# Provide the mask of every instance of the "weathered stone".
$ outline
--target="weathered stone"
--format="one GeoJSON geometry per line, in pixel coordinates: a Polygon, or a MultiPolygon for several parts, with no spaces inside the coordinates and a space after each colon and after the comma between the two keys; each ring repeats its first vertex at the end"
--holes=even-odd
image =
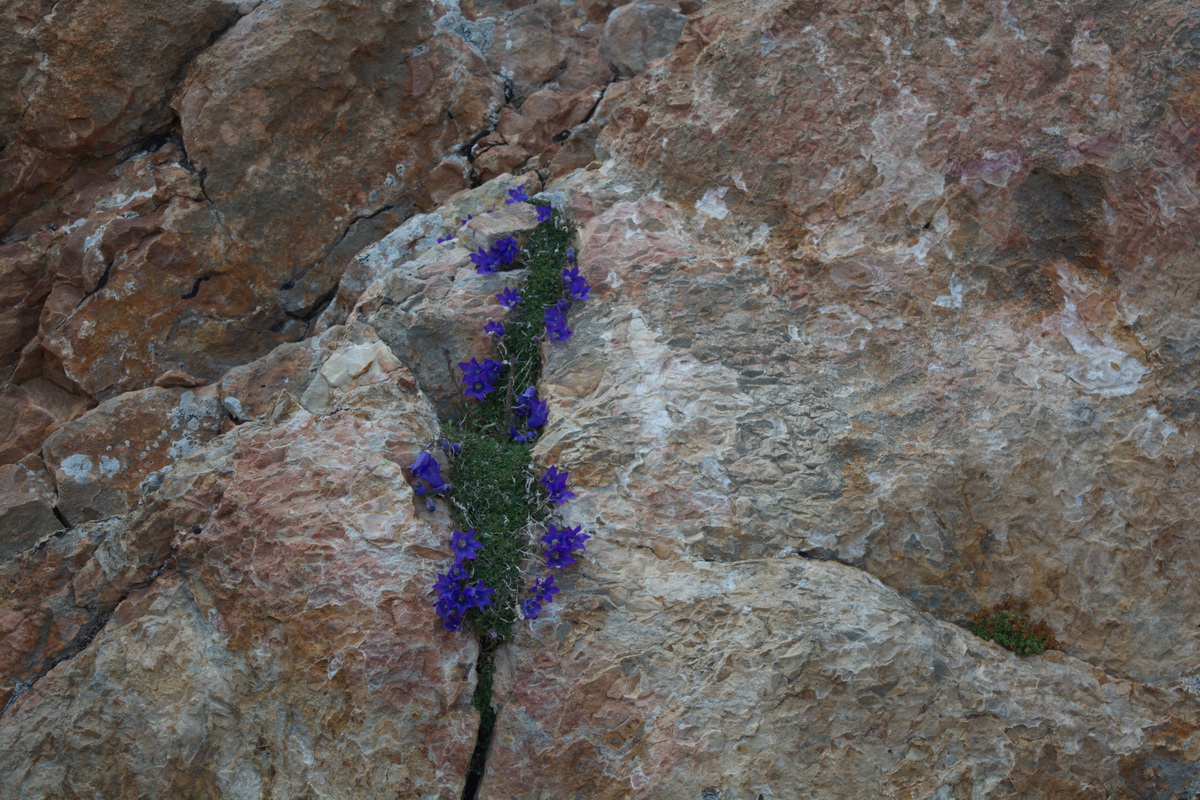
{"type": "Polygon", "coordinates": [[[40,540],[64,527],[54,513],[54,491],[44,468],[35,469],[25,465],[13,463],[0,466],[0,561],[4,561],[36,544],[40,540]]]}
{"type": "Polygon", "coordinates": [[[81,398],[42,378],[35,378],[22,384],[9,384],[0,390],[0,465],[15,463],[31,453],[38,451],[44,438],[58,427],[83,414],[91,404],[85,398],[81,398]]]}
{"type": "Polygon", "coordinates": [[[58,509],[72,524],[127,512],[175,461],[225,430],[230,424],[213,387],[196,390],[153,388],[114,397],[47,437],[43,449],[45,459],[54,476],[58,491],[58,509]]]}
{"type": "Polygon", "coordinates": [[[627,78],[642,73],[649,62],[665,57],[679,37],[686,21],[684,16],[670,7],[641,0],[636,0],[613,11],[605,24],[600,50],[619,77],[627,78]]]}
{"type": "Polygon", "coordinates": [[[555,78],[566,66],[572,43],[572,27],[559,3],[542,0],[505,15],[502,28],[496,32],[486,52],[488,64],[496,74],[505,76],[515,102],[519,103],[555,78]]]}
{"type": "Polygon", "coordinates": [[[1200,700],[1193,686],[1150,687],[1117,678],[1061,654],[1025,660],[926,615],[861,570],[799,557],[705,564],[601,539],[590,543],[589,567],[562,575],[562,592],[501,662],[496,700],[500,713],[480,796],[482,800],[585,797],[601,800],[631,797],[795,798],[956,797],[1083,798],[1164,797],[1200,779],[1200,700]]]}
{"type": "Polygon", "coordinates": [[[335,288],[344,264],[321,261],[333,243],[357,222],[393,208],[401,220],[429,200],[421,181],[439,162],[485,128],[488,115],[499,102],[501,87],[468,45],[449,33],[435,33],[429,4],[412,1],[385,4],[323,0],[312,4],[264,4],[192,63],[177,103],[188,155],[205,176],[205,189],[231,238],[241,246],[236,260],[267,296],[282,288],[285,311],[301,315],[311,312],[335,288]],[[349,157],[330,158],[318,142],[330,136],[349,157]]]}
{"type": "Polygon", "coordinates": [[[187,0],[167,6],[148,0],[84,0],[64,6],[43,0],[22,0],[5,4],[0,23],[0,142],[6,144],[0,165],[0,231],[11,227],[19,217],[61,193],[64,178],[93,162],[111,167],[112,160],[98,159],[128,148],[150,133],[162,131],[173,122],[168,100],[189,60],[244,11],[226,0],[187,0]]]}
{"type": "Polygon", "coordinates": [[[341,334],[340,327],[333,327],[317,337],[298,342],[281,345],[267,355],[249,364],[232,369],[223,377],[218,386],[221,403],[233,419],[240,422],[270,415],[284,397],[296,406],[341,334]]]}
{"type": "MultiPolygon", "coordinates": [[[[200,505],[201,515],[177,519],[176,558],[148,588],[132,590],[88,648],[55,666],[8,706],[0,732],[0,772],[13,780],[7,786],[24,798],[104,796],[299,796],[317,786],[323,798],[393,797],[460,798],[479,720],[471,704],[475,641],[447,633],[428,609],[428,591],[437,568],[449,558],[444,517],[418,512],[401,469],[436,432],[436,422],[403,370],[383,347],[384,360],[335,382],[336,410],[326,415],[300,410],[277,428],[249,422],[183,461],[156,497],[180,511],[200,505]],[[296,461],[307,464],[303,480],[296,480],[296,461]],[[208,483],[194,483],[206,464],[208,483]],[[68,793],[61,789],[66,772],[72,774],[68,793]],[[184,758],[187,768],[169,766],[184,758]]],[[[365,333],[335,349],[330,361],[361,361],[353,354],[380,344],[365,333]]]]}

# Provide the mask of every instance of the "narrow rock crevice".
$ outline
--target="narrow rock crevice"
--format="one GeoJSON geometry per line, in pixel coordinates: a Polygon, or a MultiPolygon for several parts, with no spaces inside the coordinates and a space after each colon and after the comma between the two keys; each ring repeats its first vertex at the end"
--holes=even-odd
{"type": "Polygon", "coordinates": [[[499,645],[488,639],[480,636],[480,652],[476,664],[477,682],[474,697],[474,704],[481,716],[475,745],[470,762],[461,800],[475,800],[481,787],[487,760],[496,724],[497,714],[494,704],[494,690],[495,660],[499,645]]]}

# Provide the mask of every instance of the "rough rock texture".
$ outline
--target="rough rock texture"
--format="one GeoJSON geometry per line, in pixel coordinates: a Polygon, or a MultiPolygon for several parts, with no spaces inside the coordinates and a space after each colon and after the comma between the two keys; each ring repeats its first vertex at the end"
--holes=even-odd
{"type": "Polygon", "coordinates": [[[147,488],[153,486],[174,462],[231,427],[214,386],[199,390],[154,388],[128,393],[108,401],[61,428],[45,440],[43,454],[58,488],[58,510],[71,525],[129,511],[147,488]]]}
{"type": "MultiPolygon", "coordinates": [[[[435,420],[404,369],[368,330],[340,344],[321,368],[324,389],[274,427],[250,422],[185,460],[167,478],[151,506],[105,534],[110,549],[128,545],[119,557],[100,558],[95,542],[26,555],[26,574],[47,574],[38,585],[45,598],[30,604],[30,593],[8,592],[0,606],[6,673],[45,670],[41,648],[56,646],[62,659],[8,705],[0,723],[0,768],[8,792],[27,798],[301,796],[312,791],[323,797],[460,797],[479,718],[470,704],[475,642],[447,634],[429,612],[426,596],[436,566],[445,559],[443,521],[417,514],[401,468],[435,432],[435,420]],[[141,586],[119,578],[125,596],[90,645],[77,654],[61,643],[73,635],[63,614],[50,612],[67,599],[60,590],[71,560],[86,562],[76,575],[106,575],[92,585],[111,585],[121,563],[159,563],[141,586]],[[31,635],[33,623],[51,616],[62,629],[48,645],[31,635]],[[297,481],[297,463],[306,464],[303,481],[297,481]]],[[[74,628],[88,619],[81,607],[74,628]]]]}
{"type": "Polygon", "coordinates": [[[166,102],[188,62],[240,14],[239,4],[223,0],[186,0],[165,4],[150,0],[84,0],[63,4],[46,0],[15,0],[5,3],[0,30],[0,141],[6,145],[0,161],[0,231],[8,228],[23,213],[60,193],[58,181],[73,169],[76,159],[108,156],[169,125],[173,116],[166,102]]]}
{"type": "Polygon", "coordinates": [[[575,498],[559,512],[593,537],[553,604],[500,653],[493,702],[499,716],[481,798],[1140,798],[1180,800],[1200,787],[1200,547],[1197,543],[1198,337],[1200,18],[1189,3],[764,1],[554,3],[519,0],[185,3],[12,1],[0,10],[0,307],[0,792],[23,798],[461,797],[476,736],[474,640],[442,630],[429,605],[433,574],[447,562],[448,514],[416,505],[404,469],[463,405],[455,362],[494,353],[481,325],[503,314],[490,297],[521,274],[476,275],[468,252],[533,225],[530,208],[503,203],[516,184],[545,194],[580,224],[579,263],[594,295],[570,312],[571,340],[547,345],[541,393],[551,410],[534,458],[569,471],[575,498]],[[955,624],[1010,595],[1049,622],[1064,650],[1020,659],[955,624]]]}
{"type": "Polygon", "coordinates": [[[1197,480],[1196,354],[1196,140],[1187,127],[1200,101],[1193,44],[1200,19],[1171,3],[1141,9],[1135,20],[1117,6],[723,2],[708,4],[661,67],[632,87],[602,136],[607,165],[554,183],[586,226],[580,257],[597,299],[573,315],[574,338],[551,353],[543,392],[555,411],[539,457],[569,470],[578,495],[566,517],[593,533],[593,557],[556,613],[513,649],[509,689],[499,695],[499,737],[483,797],[622,796],[641,785],[650,796],[775,797],[1180,797],[1196,786],[1198,616],[1194,486],[1197,480]],[[1016,660],[949,628],[902,625],[873,630],[874,613],[957,622],[1009,595],[1025,600],[1058,633],[1066,658],[1016,660]],[[822,644],[800,669],[774,665],[767,651],[822,644]],[[954,690],[939,694],[932,658],[945,660],[954,690]],[[713,600],[698,598],[696,570],[712,569],[713,600]],[[779,755],[795,775],[759,782],[779,755]],[[1106,699],[1104,684],[1129,687],[1123,709],[1106,699]],[[902,708],[901,748],[894,748],[891,710],[902,708]],[[546,787],[512,781],[535,766],[546,787]],[[840,559],[847,567],[808,564],[802,558],[840,559]],[[865,589],[853,568],[879,579],[865,589]],[[745,761],[721,752],[742,746],[745,761]]]}
{"type": "Polygon", "coordinates": [[[652,550],[617,547],[594,553],[589,574],[565,582],[566,610],[531,624],[531,635],[518,644],[517,668],[502,669],[504,708],[480,797],[490,800],[528,798],[800,798],[948,797],[1092,798],[1155,797],[1154,782],[1165,777],[1173,789],[1200,778],[1200,736],[1173,742],[1179,730],[1194,731],[1199,722],[1197,697],[1181,688],[1157,689],[1118,679],[1059,654],[1025,661],[950,624],[934,621],[860,569],[795,557],[715,564],[657,557],[652,550]],[[1171,761],[1179,766],[1173,775],[1162,767],[1171,761]]]}
{"type": "Polygon", "coordinates": [[[64,526],[54,512],[55,493],[45,469],[36,459],[34,464],[17,463],[0,466],[0,562],[24,551],[51,533],[61,530],[64,526]]]}
{"type": "Polygon", "coordinates": [[[619,77],[625,78],[642,73],[650,62],[666,56],[679,37],[685,25],[685,17],[671,8],[644,0],[636,0],[617,9],[610,14],[605,25],[600,51],[609,62],[619,77]]]}

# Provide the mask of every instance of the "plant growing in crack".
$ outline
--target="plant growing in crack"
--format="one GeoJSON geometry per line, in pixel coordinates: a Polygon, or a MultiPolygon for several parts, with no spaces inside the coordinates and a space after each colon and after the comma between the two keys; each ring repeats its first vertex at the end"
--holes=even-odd
{"type": "Polygon", "coordinates": [[[518,619],[536,619],[560,590],[550,572],[523,577],[522,566],[542,557],[550,571],[576,562],[571,554],[584,549],[588,536],[578,528],[560,528],[549,521],[553,509],[575,496],[568,487],[568,473],[552,465],[536,480],[530,470],[529,447],[549,420],[549,405],[537,395],[542,342],[564,342],[573,335],[566,322],[572,303],[588,299],[591,288],[580,274],[570,242],[573,232],[553,206],[535,202],[522,187],[510,190],[506,203],[535,203],[539,221],[522,251],[514,237],[503,238],[469,256],[479,275],[491,275],[520,262],[527,270],[519,287],[505,286],[493,299],[508,312],[505,321],[491,320],[483,328],[496,343],[496,357],[459,362],[464,395],[470,404],[462,419],[446,426],[453,442],[423,450],[410,467],[414,490],[431,508],[437,495],[447,496],[455,528],[452,534],[453,563],[436,579],[434,609],[450,632],[470,627],[488,648],[511,639],[518,619]],[[437,450],[443,458],[448,478],[443,477],[437,450]],[[530,531],[546,531],[537,542],[530,531]]]}

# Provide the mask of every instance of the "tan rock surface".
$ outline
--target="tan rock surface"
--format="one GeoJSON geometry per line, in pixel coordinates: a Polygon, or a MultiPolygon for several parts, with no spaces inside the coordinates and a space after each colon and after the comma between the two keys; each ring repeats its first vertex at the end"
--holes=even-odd
{"type": "Polygon", "coordinates": [[[600,541],[582,572],[566,575],[552,612],[532,623],[501,674],[500,725],[489,759],[480,800],[579,797],[847,798],[918,797],[1122,798],[1157,797],[1196,778],[1200,697],[1195,687],[1152,687],[1118,679],[1060,654],[1023,660],[950,624],[933,620],[866,573],[841,565],[793,556],[765,561],[702,563],[600,541]],[[1172,730],[1192,732],[1173,741],[1172,730]]]}
{"type": "Polygon", "coordinates": [[[332,402],[317,414],[300,408],[273,427],[249,422],[180,463],[147,507],[115,536],[143,549],[172,531],[171,556],[146,588],[132,587],[94,641],[83,651],[60,662],[9,705],[0,722],[0,768],[8,790],[28,798],[171,796],[302,796],[307,790],[332,799],[377,796],[460,797],[478,721],[472,707],[474,641],[445,633],[427,605],[436,566],[446,559],[444,520],[419,513],[401,469],[436,432],[433,415],[386,347],[365,332],[339,346],[322,367],[332,402]],[[305,463],[303,480],[297,480],[295,464],[305,463]]]}

